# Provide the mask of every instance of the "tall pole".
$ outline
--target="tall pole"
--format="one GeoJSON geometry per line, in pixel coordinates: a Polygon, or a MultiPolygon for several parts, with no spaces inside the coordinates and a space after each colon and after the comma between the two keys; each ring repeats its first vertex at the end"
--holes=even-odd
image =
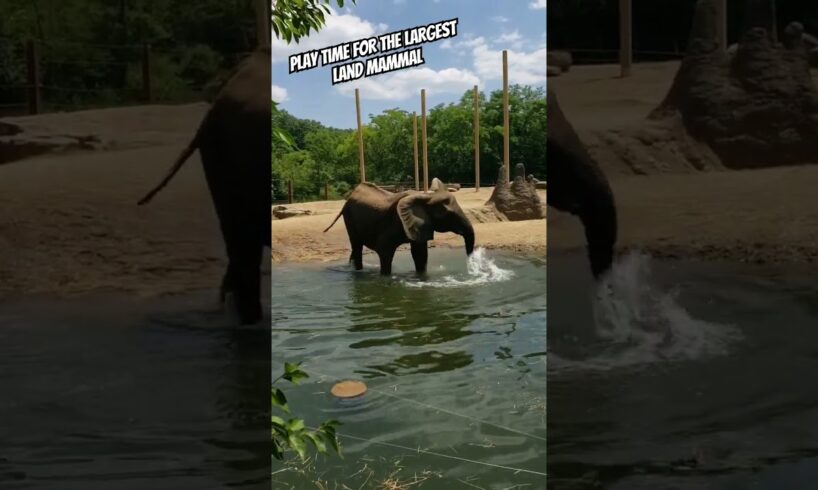
{"type": "Polygon", "coordinates": [[[415,190],[420,190],[419,173],[418,143],[417,122],[417,116],[414,111],[412,115],[413,123],[413,152],[414,170],[414,174],[415,190]]]}
{"type": "Polygon", "coordinates": [[[620,56],[621,77],[629,77],[631,73],[632,57],[632,0],[619,0],[619,20],[620,42],[620,56]]]}
{"type": "Polygon", "coordinates": [[[479,137],[479,96],[478,87],[476,84],[473,89],[474,117],[474,150],[475,172],[475,190],[480,191],[480,170],[479,137]]]}
{"type": "Polygon", "coordinates": [[[361,115],[360,108],[360,103],[359,90],[357,87],[355,90],[356,111],[357,119],[358,139],[359,157],[359,164],[360,182],[362,183],[366,182],[363,139],[361,115]]]}
{"type": "Polygon", "coordinates": [[[426,94],[425,89],[421,89],[422,127],[422,149],[423,163],[424,185],[423,190],[428,192],[429,182],[428,158],[427,137],[427,127],[426,104],[426,94]]]}
{"type": "Polygon", "coordinates": [[[727,0],[718,0],[716,4],[717,12],[717,18],[716,22],[717,36],[720,45],[719,47],[722,51],[726,51],[728,47],[727,34],[727,0]]]}
{"type": "Polygon", "coordinates": [[[270,9],[271,5],[270,0],[254,0],[254,4],[256,17],[257,39],[257,44],[261,47],[270,47],[271,39],[270,27],[271,15],[270,9]]]}
{"type": "Polygon", "coordinates": [[[504,146],[503,159],[505,170],[505,175],[506,181],[510,182],[510,150],[509,135],[510,131],[509,112],[509,99],[508,76],[508,55],[507,50],[503,50],[503,113],[504,135],[504,146]]]}

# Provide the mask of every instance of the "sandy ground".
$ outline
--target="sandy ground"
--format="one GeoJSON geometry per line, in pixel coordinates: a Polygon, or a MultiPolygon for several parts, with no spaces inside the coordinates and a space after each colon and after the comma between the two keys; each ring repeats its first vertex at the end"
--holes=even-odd
{"type": "Polygon", "coordinates": [[[45,155],[0,165],[0,298],[33,293],[64,295],[110,290],[149,295],[183,291],[193,288],[217,287],[223,268],[223,245],[197,153],[192,157],[170,185],[147,206],[137,207],[135,201],[158,182],[192,135],[206,109],[202,104],[164,108],[160,106],[37,116],[26,122],[58,131],[62,124],[74,124],[60,131],[99,132],[128,150],[78,151],[45,155]]]}
{"type": "MultiPolygon", "coordinates": [[[[349,242],[342,217],[326,234],[322,232],[333,220],[343,205],[344,200],[293,204],[286,207],[293,209],[310,210],[313,215],[276,220],[272,221],[272,262],[327,261],[347,259],[350,253],[349,242]]],[[[546,234],[546,220],[533,220],[513,222],[497,222],[494,218],[481,214],[481,209],[490,196],[493,188],[489,187],[476,192],[473,188],[459,190],[455,195],[461,207],[469,214],[475,229],[476,247],[509,250],[524,254],[545,254],[546,234]]],[[[430,246],[464,247],[462,238],[452,233],[437,234],[430,246]]],[[[541,191],[541,198],[545,200],[545,192],[541,191]]],[[[408,249],[408,244],[401,247],[408,249]]]]}
{"type": "MultiPolygon", "coordinates": [[[[619,67],[614,65],[575,67],[567,74],[549,80],[559,97],[563,109],[610,179],[618,207],[620,251],[638,247],[659,256],[771,263],[818,263],[818,166],[776,167],[757,170],[729,171],[715,167],[712,171],[696,171],[684,163],[684,145],[666,145],[642,136],[653,129],[644,118],[664,97],[678,66],[678,62],[635,64],[632,78],[619,78],[619,67]],[[634,175],[627,159],[636,160],[638,164],[654,158],[668,165],[664,169],[652,164],[643,165],[647,175],[634,175]]],[[[575,248],[583,245],[581,229],[575,219],[548,208],[549,247],[575,248]]],[[[814,78],[818,83],[818,71],[814,71],[814,78]]]]}
{"type": "MultiPolygon", "coordinates": [[[[66,295],[111,290],[150,295],[213,287],[214,294],[224,267],[223,245],[197,153],[171,184],[147,207],[137,207],[134,202],[158,181],[193,134],[206,107],[202,104],[172,107],[152,106],[36,116],[14,121],[40,134],[98,134],[109,149],[48,154],[0,166],[0,298],[32,293],[66,295]]],[[[616,196],[620,226],[620,251],[635,246],[663,256],[767,262],[818,263],[818,165],[757,170],[698,172],[682,165],[646,165],[646,175],[634,175],[621,156],[654,158],[658,162],[682,158],[654,141],[616,145],[617,138],[605,139],[607,134],[623,135],[644,123],[643,117],[661,100],[675,73],[676,63],[635,64],[632,79],[619,79],[617,66],[574,67],[568,74],[550,80],[559,95],[567,116],[577,127],[608,175],[616,196]]],[[[327,261],[347,258],[349,249],[342,220],[327,234],[321,232],[333,219],[342,201],[296,205],[317,215],[273,221],[273,261],[327,261]]],[[[545,220],[517,222],[476,222],[477,246],[544,254],[545,220]]],[[[576,219],[549,209],[549,246],[559,249],[583,247],[583,237],[576,219]]],[[[464,208],[475,214],[491,191],[463,189],[455,195],[464,208]]],[[[458,236],[444,233],[432,245],[463,247],[458,236]]]]}

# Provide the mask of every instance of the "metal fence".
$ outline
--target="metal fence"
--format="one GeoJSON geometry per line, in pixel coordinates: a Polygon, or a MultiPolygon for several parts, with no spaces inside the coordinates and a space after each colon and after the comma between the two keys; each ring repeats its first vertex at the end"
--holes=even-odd
{"type": "MultiPolygon", "coordinates": [[[[0,116],[31,114],[46,112],[162,102],[191,102],[206,98],[217,90],[226,77],[226,70],[203,85],[196,86],[177,77],[167,76],[169,61],[180,56],[177,50],[162,48],[158,49],[148,44],[98,44],[67,41],[26,41],[0,37],[0,116]]],[[[250,52],[221,54],[222,60],[233,67],[250,52]]]]}

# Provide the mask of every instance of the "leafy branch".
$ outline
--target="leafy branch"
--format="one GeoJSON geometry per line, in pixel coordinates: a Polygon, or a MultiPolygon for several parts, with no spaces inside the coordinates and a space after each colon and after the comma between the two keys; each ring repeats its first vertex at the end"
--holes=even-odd
{"type": "MultiPolygon", "coordinates": [[[[308,441],[319,454],[327,454],[330,447],[337,455],[342,456],[339,442],[337,436],[336,429],[341,423],[335,420],[329,420],[322,423],[317,429],[311,430],[307,428],[303,419],[292,417],[285,421],[281,416],[271,415],[273,455],[277,460],[283,460],[287,451],[294,451],[302,461],[306,459],[308,441]]],[[[289,416],[290,412],[287,398],[281,389],[274,385],[283,379],[297,386],[301,380],[309,378],[308,374],[299,368],[301,363],[296,364],[285,362],[283,373],[273,381],[272,394],[272,407],[289,416]]]]}

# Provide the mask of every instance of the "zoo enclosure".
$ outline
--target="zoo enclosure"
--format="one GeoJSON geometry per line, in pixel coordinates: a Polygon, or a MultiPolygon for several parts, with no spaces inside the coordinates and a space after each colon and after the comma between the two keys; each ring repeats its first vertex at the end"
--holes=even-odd
{"type": "MultiPolygon", "coordinates": [[[[556,21],[549,22],[549,49],[571,52],[574,64],[620,64],[620,75],[628,76],[633,62],[645,62],[678,60],[684,57],[697,0],[607,0],[594,3],[555,2],[549,6],[549,19],[556,17],[556,21]]],[[[813,2],[805,2],[798,0],[771,0],[769,6],[774,38],[791,21],[803,22],[806,31],[815,34],[818,30],[818,10],[813,2]]],[[[717,22],[714,27],[723,49],[740,38],[744,31],[749,12],[747,0],[715,0],[717,22]]]]}
{"type": "MultiPolygon", "coordinates": [[[[393,187],[399,189],[411,189],[428,191],[429,185],[429,170],[427,138],[426,90],[422,88],[420,92],[421,104],[421,113],[419,121],[416,113],[412,112],[413,126],[413,148],[414,182],[405,181],[383,182],[377,184],[382,187],[393,187]],[[420,149],[418,143],[418,126],[420,126],[420,149]]],[[[506,181],[510,181],[510,129],[509,108],[508,53],[506,49],[502,51],[503,89],[503,168],[506,181]]],[[[480,157],[479,134],[480,128],[479,113],[479,94],[478,85],[473,86],[473,115],[474,159],[474,182],[460,182],[451,184],[461,187],[474,187],[475,191],[479,191],[481,186],[480,175],[480,157]]],[[[359,88],[355,88],[356,119],[357,123],[356,137],[358,146],[359,170],[359,183],[367,182],[361,109],[359,88]]],[[[289,179],[287,183],[287,199],[274,200],[272,204],[291,204],[295,202],[294,195],[293,180],[289,179]]],[[[329,200],[329,182],[323,182],[323,200],[329,200]]],[[[497,184],[491,180],[490,185],[497,184]]]]}
{"type": "MultiPolygon", "coordinates": [[[[226,76],[226,69],[205,83],[193,85],[169,76],[168,61],[181,55],[172,49],[158,49],[148,44],[95,44],[66,41],[23,41],[0,37],[0,53],[12,83],[0,83],[0,116],[32,114],[65,110],[76,110],[101,107],[164,102],[193,102],[213,95],[226,76]]],[[[250,52],[240,52],[229,54],[220,54],[226,63],[234,66],[250,52]]],[[[203,74],[195,74],[199,79],[203,74]]]]}

